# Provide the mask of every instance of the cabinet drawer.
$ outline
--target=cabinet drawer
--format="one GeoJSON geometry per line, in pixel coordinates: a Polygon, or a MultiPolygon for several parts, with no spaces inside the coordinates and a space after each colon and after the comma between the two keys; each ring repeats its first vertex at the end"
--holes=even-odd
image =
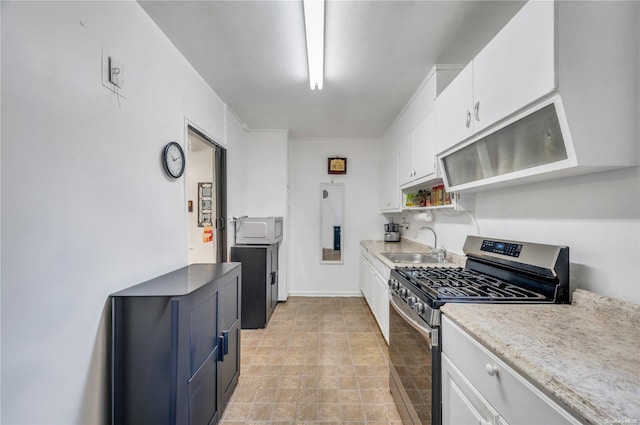
{"type": "Polygon", "coordinates": [[[442,325],[442,346],[443,352],[477,390],[499,413],[508,423],[517,424],[581,424],[577,420],[534,386],[447,318],[443,316],[442,325]]]}

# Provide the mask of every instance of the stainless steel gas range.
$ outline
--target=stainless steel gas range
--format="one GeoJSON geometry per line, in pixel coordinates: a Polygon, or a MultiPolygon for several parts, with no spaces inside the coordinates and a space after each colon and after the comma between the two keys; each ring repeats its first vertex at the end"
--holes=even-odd
{"type": "Polygon", "coordinates": [[[569,303],[569,251],[568,247],[468,236],[463,247],[467,260],[464,268],[427,267],[397,268],[391,272],[389,283],[390,291],[390,325],[389,340],[390,382],[391,392],[405,425],[437,425],[441,423],[440,307],[447,302],[479,303],[569,303]]]}

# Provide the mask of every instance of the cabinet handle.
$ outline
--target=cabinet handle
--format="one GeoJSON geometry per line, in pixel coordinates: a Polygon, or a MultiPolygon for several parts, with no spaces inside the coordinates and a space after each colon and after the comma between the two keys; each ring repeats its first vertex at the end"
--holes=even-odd
{"type": "Polygon", "coordinates": [[[474,108],[474,112],[475,120],[477,121],[481,120],[479,118],[479,101],[475,104],[474,108]]]}
{"type": "Polygon", "coordinates": [[[219,356],[218,360],[220,361],[224,361],[224,356],[228,355],[229,353],[229,330],[226,330],[221,333],[223,334],[218,337],[218,339],[220,344],[219,349],[219,356]]]}
{"type": "Polygon", "coordinates": [[[218,361],[224,361],[224,354],[225,356],[224,350],[225,340],[224,335],[221,335],[219,336],[218,337],[219,346],[218,351],[218,361]]]}
{"type": "Polygon", "coordinates": [[[469,128],[470,128],[471,120],[471,113],[468,109],[466,112],[466,127],[469,128]]]}
{"type": "Polygon", "coordinates": [[[487,373],[489,376],[493,376],[497,375],[498,371],[498,369],[496,366],[489,363],[487,363],[485,367],[485,369],[487,373]]]}

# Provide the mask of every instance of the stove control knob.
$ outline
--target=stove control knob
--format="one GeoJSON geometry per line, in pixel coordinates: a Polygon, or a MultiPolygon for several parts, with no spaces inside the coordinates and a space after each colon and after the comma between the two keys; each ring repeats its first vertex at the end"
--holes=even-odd
{"type": "Polygon", "coordinates": [[[424,308],[424,304],[421,302],[416,302],[413,308],[417,313],[421,314],[423,313],[425,309],[424,308]]]}
{"type": "Polygon", "coordinates": [[[407,296],[408,292],[409,291],[405,288],[403,288],[401,287],[398,292],[399,292],[399,295],[403,298],[407,296]]]}
{"type": "Polygon", "coordinates": [[[417,298],[415,296],[411,296],[407,299],[407,303],[411,309],[412,308],[416,303],[417,302],[417,298]]]}

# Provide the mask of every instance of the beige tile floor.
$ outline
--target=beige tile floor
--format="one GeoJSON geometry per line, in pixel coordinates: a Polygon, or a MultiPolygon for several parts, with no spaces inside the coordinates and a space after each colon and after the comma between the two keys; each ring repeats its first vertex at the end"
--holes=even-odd
{"type": "Polygon", "coordinates": [[[257,424],[291,424],[398,425],[402,423],[389,391],[388,374],[388,349],[364,298],[329,298],[289,297],[288,301],[279,303],[266,329],[241,331],[241,374],[238,385],[221,421],[222,425],[257,424]]]}

